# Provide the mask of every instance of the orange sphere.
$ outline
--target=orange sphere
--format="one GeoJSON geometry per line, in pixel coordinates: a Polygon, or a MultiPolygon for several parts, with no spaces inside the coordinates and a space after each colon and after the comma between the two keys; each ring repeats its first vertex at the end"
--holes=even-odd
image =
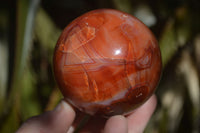
{"type": "Polygon", "coordinates": [[[109,9],[101,9],[97,10],[91,11],[79,17],[70,23],[63,31],[56,45],[54,55],[54,70],[55,78],[60,89],[66,100],[82,111],[93,115],[110,116],[120,114],[126,114],[130,112],[146,101],[154,92],[160,78],[161,72],[161,56],[158,44],[153,34],[144,24],[134,17],[129,14],[120,11],[109,9]]]}

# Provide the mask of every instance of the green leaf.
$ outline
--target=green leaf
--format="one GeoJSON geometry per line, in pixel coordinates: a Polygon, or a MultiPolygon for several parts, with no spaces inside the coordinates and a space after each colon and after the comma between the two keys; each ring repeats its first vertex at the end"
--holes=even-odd
{"type": "Polygon", "coordinates": [[[162,36],[159,42],[161,51],[163,66],[165,66],[169,60],[170,60],[177,50],[178,49],[178,45],[177,43],[175,31],[174,26],[174,20],[170,19],[172,20],[169,20],[166,26],[162,36]]]}
{"type": "Polygon", "coordinates": [[[131,1],[129,0],[113,0],[113,2],[116,8],[119,10],[129,13],[131,13],[131,1]]]}
{"type": "Polygon", "coordinates": [[[35,31],[36,37],[41,45],[43,47],[51,53],[51,56],[49,56],[49,59],[50,63],[52,61],[52,57],[55,46],[60,34],[61,34],[61,30],[57,28],[48,15],[42,8],[40,8],[37,14],[36,18],[36,22],[35,31]]]}

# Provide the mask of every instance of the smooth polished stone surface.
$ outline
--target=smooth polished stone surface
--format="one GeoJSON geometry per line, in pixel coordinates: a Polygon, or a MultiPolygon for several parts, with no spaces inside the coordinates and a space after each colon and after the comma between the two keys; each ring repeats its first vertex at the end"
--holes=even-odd
{"type": "Polygon", "coordinates": [[[160,78],[162,65],[161,60],[161,56],[158,44],[153,34],[144,24],[134,17],[126,13],[115,10],[107,9],[102,9],[100,10],[95,10],[87,13],[79,17],[70,23],[63,31],[55,47],[54,60],[54,70],[55,78],[64,97],[74,106],[87,113],[94,115],[110,116],[118,114],[126,114],[130,112],[146,101],[154,92],[160,78]]]}

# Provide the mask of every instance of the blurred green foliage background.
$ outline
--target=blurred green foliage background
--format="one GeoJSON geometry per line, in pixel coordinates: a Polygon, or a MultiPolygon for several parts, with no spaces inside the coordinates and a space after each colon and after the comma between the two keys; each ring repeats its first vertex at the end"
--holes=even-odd
{"type": "Polygon", "coordinates": [[[1,0],[0,3],[0,133],[10,133],[15,132],[18,127],[28,118],[32,116],[37,115],[45,111],[53,109],[62,97],[55,82],[52,71],[52,61],[53,51],[57,40],[63,28],[74,19],[84,13],[91,10],[101,8],[112,8],[127,12],[137,17],[149,27],[158,39],[161,51],[163,62],[163,73],[162,78],[156,92],[158,99],[158,105],[156,110],[145,131],[147,133],[198,133],[200,126],[200,70],[200,1],[198,0],[105,0],[1,0]]]}

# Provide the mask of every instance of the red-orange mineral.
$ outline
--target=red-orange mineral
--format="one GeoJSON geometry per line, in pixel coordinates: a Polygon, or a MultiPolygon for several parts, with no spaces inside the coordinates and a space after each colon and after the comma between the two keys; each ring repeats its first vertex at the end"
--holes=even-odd
{"type": "Polygon", "coordinates": [[[95,10],[87,13],[79,17],[70,23],[63,31],[55,47],[54,60],[54,74],[59,87],[66,100],[79,109],[84,112],[94,115],[110,116],[120,114],[126,114],[130,112],[146,101],[153,93],[159,81],[161,73],[161,57],[158,44],[153,34],[144,24],[134,17],[126,13],[120,11],[108,9],[103,9],[99,10],[95,10]]]}

